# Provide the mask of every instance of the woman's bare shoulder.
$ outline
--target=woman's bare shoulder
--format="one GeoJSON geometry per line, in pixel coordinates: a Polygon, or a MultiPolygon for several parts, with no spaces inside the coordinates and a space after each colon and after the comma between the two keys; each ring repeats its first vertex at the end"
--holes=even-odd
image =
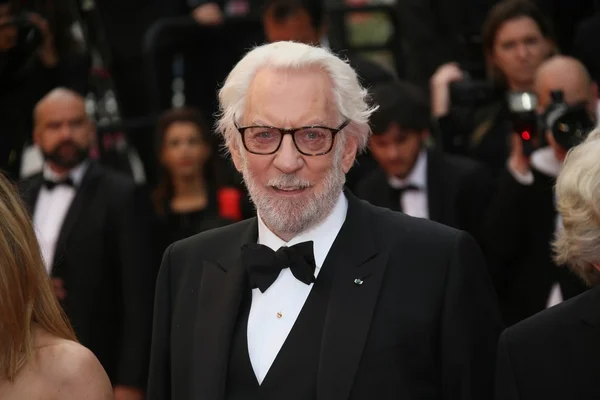
{"type": "Polygon", "coordinates": [[[43,339],[38,341],[36,349],[36,361],[50,392],[57,395],[62,399],[108,400],[113,398],[111,385],[106,373],[97,359],[92,352],[83,346],[73,341],[45,336],[43,339]]]}

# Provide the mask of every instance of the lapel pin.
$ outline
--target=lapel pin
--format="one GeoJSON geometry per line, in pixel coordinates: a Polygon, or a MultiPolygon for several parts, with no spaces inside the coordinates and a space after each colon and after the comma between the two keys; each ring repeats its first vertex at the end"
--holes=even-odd
{"type": "Polygon", "coordinates": [[[362,285],[364,281],[358,278],[357,277],[354,281],[354,284],[358,285],[362,285]]]}

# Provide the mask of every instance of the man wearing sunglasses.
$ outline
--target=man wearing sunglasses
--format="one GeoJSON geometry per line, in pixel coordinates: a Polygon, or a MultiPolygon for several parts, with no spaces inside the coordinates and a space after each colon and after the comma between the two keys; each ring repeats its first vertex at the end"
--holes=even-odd
{"type": "Polygon", "coordinates": [[[345,175],[353,165],[357,153],[365,148],[370,133],[369,118],[374,110],[367,105],[367,95],[351,67],[325,49],[292,42],[279,42],[254,48],[233,68],[219,94],[220,108],[219,130],[257,208],[257,217],[178,242],[166,250],[157,286],[148,399],[269,399],[378,400],[419,398],[452,399],[482,399],[491,397],[496,344],[501,326],[493,290],[479,248],[469,234],[367,204],[344,190],[345,175]]]}

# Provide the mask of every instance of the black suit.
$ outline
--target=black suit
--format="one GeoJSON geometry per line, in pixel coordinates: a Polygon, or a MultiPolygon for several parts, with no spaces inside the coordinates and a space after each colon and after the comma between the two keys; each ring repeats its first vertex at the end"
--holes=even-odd
{"type": "MultiPolygon", "coordinates": [[[[494,292],[481,255],[474,241],[467,234],[424,220],[420,220],[370,205],[348,194],[348,210],[346,219],[325,261],[334,273],[322,329],[315,398],[324,400],[361,399],[483,399],[491,397],[496,346],[501,327],[494,292]],[[355,283],[357,278],[364,280],[362,286],[355,283]]],[[[247,277],[241,262],[241,245],[257,241],[257,219],[253,218],[239,223],[200,234],[174,244],[166,251],[157,284],[151,363],[148,391],[150,400],[224,399],[229,356],[238,313],[242,307],[247,277]]]]}
{"type": "MultiPolygon", "coordinates": [[[[76,332],[78,339],[96,355],[114,384],[145,388],[150,340],[152,291],[154,284],[150,259],[148,259],[147,220],[139,218],[141,209],[136,199],[136,189],[133,181],[122,175],[107,170],[92,161],[88,167],[63,222],[57,242],[51,276],[62,279],[67,294],[62,304],[76,332]]],[[[25,200],[33,213],[43,181],[42,173],[22,182],[22,192],[25,200]]]]}
{"type": "Polygon", "coordinates": [[[554,189],[555,179],[532,168],[534,183],[528,186],[518,183],[507,170],[501,175],[497,193],[490,205],[485,231],[486,235],[485,247],[491,259],[495,260],[497,264],[494,269],[500,303],[503,310],[506,325],[512,325],[546,308],[552,285],[559,282],[564,299],[576,296],[586,289],[579,279],[567,269],[555,265],[552,259],[551,243],[555,235],[557,214],[554,202],[554,189]]]}
{"type": "MultiPolygon", "coordinates": [[[[467,231],[477,238],[481,237],[481,222],[492,192],[493,181],[489,172],[484,165],[463,157],[452,156],[433,151],[428,151],[427,162],[427,194],[429,219],[451,227],[467,231]]],[[[375,205],[399,211],[400,199],[394,199],[393,190],[389,184],[387,176],[383,170],[377,169],[359,183],[356,190],[357,196],[366,200],[375,205]]]]}
{"type": "Polygon", "coordinates": [[[561,400],[566,399],[589,400],[600,398],[600,386],[598,382],[598,373],[600,369],[600,288],[596,288],[538,314],[506,330],[501,337],[499,344],[496,393],[496,400],[561,400]]]}

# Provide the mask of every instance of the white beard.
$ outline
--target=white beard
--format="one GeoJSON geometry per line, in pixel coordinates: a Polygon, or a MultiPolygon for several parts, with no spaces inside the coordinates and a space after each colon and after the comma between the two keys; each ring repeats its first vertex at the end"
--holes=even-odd
{"type": "Polygon", "coordinates": [[[323,180],[321,190],[307,194],[302,193],[296,197],[279,197],[269,193],[272,187],[283,188],[300,188],[313,187],[315,183],[300,178],[294,174],[283,174],[270,180],[266,186],[260,185],[252,172],[248,167],[245,156],[243,156],[243,166],[242,175],[252,200],[262,220],[269,229],[279,236],[295,236],[319,224],[327,218],[335,206],[345,183],[345,174],[342,169],[341,162],[343,151],[343,146],[337,146],[335,153],[332,167],[323,180]]]}

